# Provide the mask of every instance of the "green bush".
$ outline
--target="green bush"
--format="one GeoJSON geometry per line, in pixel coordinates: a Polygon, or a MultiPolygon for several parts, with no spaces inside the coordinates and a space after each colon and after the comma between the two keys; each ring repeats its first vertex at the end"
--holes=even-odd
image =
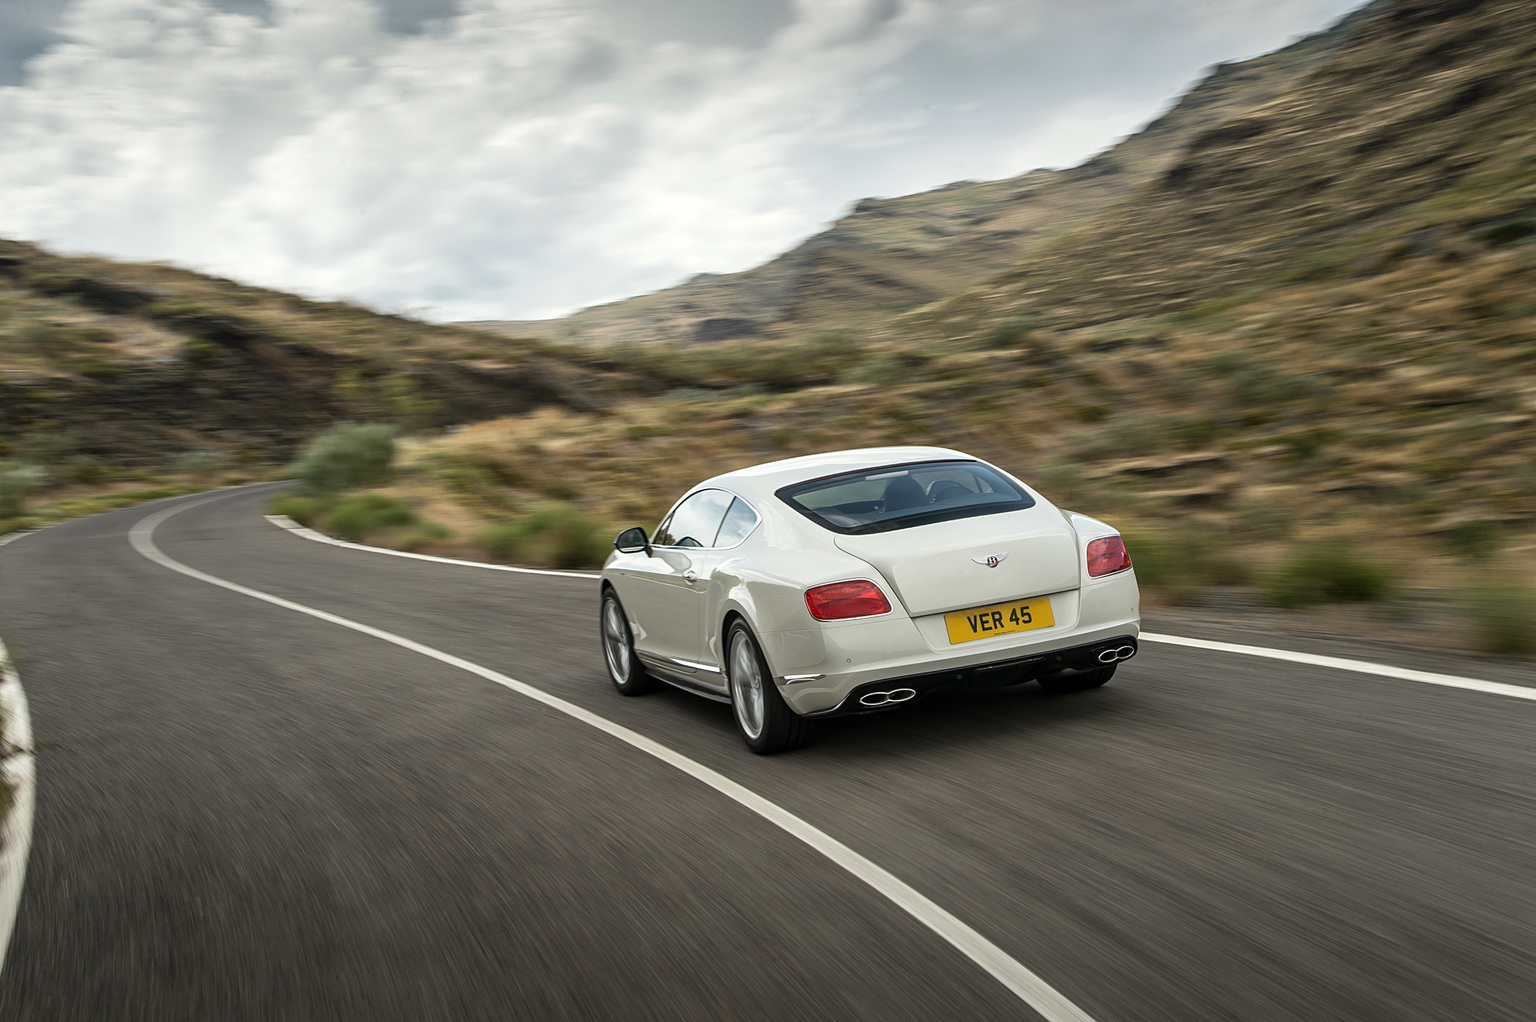
{"type": "Polygon", "coordinates": [[[385,482],[388,478],[395,453],[394,428],[384,424],[356,424],[348,423],[331,428],[311,442],[294,467],[293,474],[300,482],[303,489],[311,493],[327,493],[385,482]]]}
{"type": "Polygon", "coordinates": [[[70,475],[76,482],[86,485],[98,485],[109,481],[112,477],[113,473],[112,469],[88,458],[73,458],[68,466],[70,475]]]}
{"type": "Polygon", "coordinates": [[[331,502],[320,498],[310,497],[292,493],[285,493],[273,498],[268,504],[268,511],[275,515],[283,515],[304,526],[311,526],[317,523],[321,516],[329,509],[331,502]]]}
{"type": "Polygon", "coordinates": [[[562,506],[547,509],[520,521],[498,523],[483,531],[478,538],[480,545],[493,556],[505,560],[533,560],[564,568],[600,566],[610,548],[610,542],[595,522],[574,508],[562,506]]]}
{"type": "Polygon", "coordinates": [[[1277,566],[1270,576],[1265,587],[1265,597],[1273,606],[1295,608],[1322,602],[1367,602],[1379,600],[1389,595],[1393,587],[1392,573],[1383,565],[1359,554],[1353,546],[1337,542],[1311,543],[1296,549],[1277,566]]]}
{"type": "Polygon", "coordinates": [[[1451,553],[1466,559],[1476,561],[1488,561],[1504,544],[1504,530],[1495,522],[1472,520],[1456,524],[1441,533],[1440,540],[1451,553]]]}
{"type": "Polygon", "coordinates": [[[1484,652],[1499,655],[1529,655],[1536,652],[1536,591],[1526,587],[1514,585],[1486,585],[1471,589],[1464,595],[1464,607],[1477,648],[1484,652]]]}
{"type": "Polygon", "coordinates": [[[339,503],[326,519],[329,530],[341,538],[352,541],[359,541],[390,528],[414,525],[418,520],[413,511],[399,500],[380,494],[367,493],[351,497],[339,503]]]}
{"type": "Polygon", "coordinates": [[[60,354],[65,342],[65,332],[57,325],[42,321],[33,321],[25,325],[19,332],[18,339],[22,345],[36,355],[47,356],[60,354]]]}
{"type": "Polygon", "coordinates": [[[450,538],[453,534],[451,530],[435,522],[423,522],[419,527],[400,541],[398,545],[401,549],[413,551],[440,541],[450,538]]]}
{"type": "Polygon", "coordinates": [[[493,525],[482,531],[477,538],[480,546],[490,555],[501,560],[520,560],[527,545],[527,537],[521,523],[504,522],[493,525]]]}
{"type": "Polygon", "coordinates": [[[1183,532],[1128,532],[1123,535],[1139,584],[1158,591],[1175,603],[1193,602],[1202,590],[1211,586],[1241,584],[1250,580],[1245,562],[1218,554],[1209,533],[1183,532]]]}
{"type": "Polygon", "coordinates": [[[1480,228],[1476,233],[1481,240],[1493,246],[1507,245],[1523,240],[1536,234],[1536,220],[1525,218],[1514,218],[1480,228]]]}
{"type": "Polygon", "coordinates": [[[0,517],[0,536],[35,528],[43,524],[40,518],[21,516],[23,517],[7,518],[0,517]]]}
{"type": "Polygon", "coordinates": [[[207,479],[223,471],[227,464],[227,460],[223,453],[218,451],[204,449],[185,452],[177,459],[176,467],[179,472],[201,479],[207,479]]]}
{"type": "Polygon", "coordinates": [[[38,489],[45,485],[47,478],[46,472],[37,466],[21,464],[0,468],[0,518],[16,518],[21,516],[25,509],[27,499],[38,489]]]}
{"type": "Polygon", "coordinates": [[[888,352],[877,352],[864,358],[841,373],[839,383],[888,386],[900,383],[911,376],[912,371],[905,361],[896,354],[888,352]]]}
{"type": "Polygon", "coordinates": [[[982,337],[982,347],[994,349],[1002,349],[1015,347],[1031,332],[1040,328],[1044,323],[1038,315],[1024,315],[1003,320],[992,325],[982,337]]]}

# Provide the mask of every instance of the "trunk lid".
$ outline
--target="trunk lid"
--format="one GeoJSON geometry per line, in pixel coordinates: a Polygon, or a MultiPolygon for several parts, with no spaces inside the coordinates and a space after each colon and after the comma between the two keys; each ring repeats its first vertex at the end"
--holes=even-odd
{"type": "Polygon", "coordinates": [[[1080,580],[1077,538],[1060,513],[1047,503],[1022,510],[955,520],[866,535],[837,535],[836,546],[878,568],[913,617],[1078,589],[1080,580]],[[998,557],[996,567],[988,566],[988,557],[998,557]]]}

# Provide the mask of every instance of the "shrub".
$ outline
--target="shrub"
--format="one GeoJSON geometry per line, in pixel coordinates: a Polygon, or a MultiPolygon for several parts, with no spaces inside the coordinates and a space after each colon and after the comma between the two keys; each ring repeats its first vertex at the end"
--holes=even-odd
{"type": "MultiPolygon", "coordinates": [[[[41,468],[63,464],[77,448],[77,436],[70,430],[46,430],[41,432],[31,434],[17,443],[17,456],[19,460],[41,468]]],[[[41,485],[47,485],[49,481],[45,477],[41,485]]]]}
{"type": "Polygon", "coordinates": [[[1031,332],[1041,327],[1042,321],[1037,315],[1024,315],[1003,320],[990,327],[982,337],[982,345],[987,348],[1000,349],[1015,347],[1031,332]]]}
{"type": "Polygon", "coordinates": [[[885,352],[878,352],[864,358],[843,372],[840,377],[840,382],[848,384],[863,384],[883,386],[891,386],[899,383],[911,375],[911,370],[902,358],[893,353],[885,352]]]}
{"type": "Polygon", "coordinates": [[[176,467],[179,472],[201,479],[207,479],[223,471],[227,464],[227,460],[221,452],[205,449],[186,452],[177,459],[176,467]]]}
{"type": "Polygon", "coordinates": [[[1124,537],[1140,585],[1159,591],[1174,603],[1192,603],[1204,588],[1216,585],[1235,585],[1248,581],[1247,567],[1242,561],[1216,554],[1209,533],[1179,532],[1129,532],[1124,537]]]}
{"type": "Polygon", "coordinates": [[[329,509],[329,502],[318,498],[289,493],[285,493],[273,498],[268,505],[269,512],[275,515],[283,515],[302,525],[311,526],[329,509]]]}
{"type": "Polygon", "coordinates": [[[18,339],[22,345],[36,355],[47,356],[59,354],[65,343],[65,332],[55,324],[42,321],[35,321],[27,324],[20,330],[18,339]]]}
{"type": "Polygon", "coordinates": [[[73,459],[69,465],[69,472],[74,481],[86,485],[97,485],[109,481],[113,474],[111,469],[91,459],[82,457],[73,459]]]}
{"type": "Polygon", "coordinates": [[[219,345],[205,339],[193,337],[181,342],[181,358],[188,363],[198,365],[207,365],[218,361],[225,355],[225,350],[219,345]]]}
{"type": "Polygon", "coordinates": [[[1469,621],[1477,648],[1484,652],[1499,655],[1529,655],[1536,652],[1536,590],[1516,585],[1485,585],[1468,590],[1464,597],[1464,609],[1469,621]]]}
{"type": "Polygon", "coordinates": [[[1351,545],[1335,542],[1307,544],[1295,550],[1279,564],[1268,580],[1264,595],[1273,606],[1296,608],[1319,602],[1368,602],[1382,599],[1390,593],[1393,581],[1390,571],[1384,566],[1360,555],[1351,545]]]}
{"type": "Polygon", "coordinates": [[[490,554],[504,560],[531,559],[565,568],[600,566],[611,547],[595,522],[574,508],[565,505],[547,509],[520,521],[500,523],[483,531],[478,538],[480,545],[490,554]]]}
{"type": "Polygon", "coordinates": [[[1233,527],[1239,538],[1263,540],[1283,538],[1291,533],[1296,523],[1296,512],[1281,504],[1264,500],[1252,500],[1239,507],[1234,518],[1233,527]]]}
{"type": "Polygon", "coordinates": [[[1481,240],[1493,246],[1508,245],[1536,235],[1536,220],[1524,218],[1514,218],[1480,228],[1476,233],[1481,240]]]}
{"type": "Polygon", "coordinates": [[[516,560],[521,558],[526,545],[526,537],[521,523],[504,522],[493,525],[482,531],[478,537],[478,543],[489,555],[501,560],[516,560]]]}
{"type": "Polygon", "coordinates": [[[419,527],[400,541],[398,545],[401,549],[413,551],[452,537],[453,532],[447,528],[437,523],[431,522],[423,522],[419,527]]]}
{"type": "Polygon", "coordinates": [[[1469,560],[1484,561],[1491,557],[1504,545],[1504,532],[1498,524],[1489,521],[1473,520],[1455,524],[1441,533],[1440,540],[1453,554],[1469,560]]]}
{"type": "Polygon", "coordinates": [[[516,486],[527,482],[526,466],[514,463],[489,447],[476,447],[466,449],[459,454],[457,460],[462,464],[490,474],[499,484],[507,486],[516,486]]]}
{"type": "Polygon", "coordinates": [[[329,529],[342,539],[358,541],[390,528],[414,525],[418,520],[413,511],[399,500],[380,494],[367,493],[349,498],[339,503],[326,519],[329,529]]]}
{"type": "Polygon", "coordinates": [[[383,482],[388,479],[395,452],[394,428],[383,424],[356,424],[348,423],[331,428],[314,440],[296,463],[293,473],[304,489],[312,493],[326,493],[383,482]]]}
{"type": "Polygon", "coordinates": [[[27,499],[47,481],[46,473],[35,465],[13,465],[0,470],[0,518],[19,518],[25,509],[27,499]]]}

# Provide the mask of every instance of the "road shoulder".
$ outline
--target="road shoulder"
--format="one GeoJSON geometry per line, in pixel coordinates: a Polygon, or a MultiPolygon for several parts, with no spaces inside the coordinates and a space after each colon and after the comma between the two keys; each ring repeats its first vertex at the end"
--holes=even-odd
{"type": "Polygon", "coordinates": [[[35,790],[35,768],[29,710],[20,679],[4,643],[0,640],[0,968],[3,966],[20,899],[31,841],[35,790]]]}

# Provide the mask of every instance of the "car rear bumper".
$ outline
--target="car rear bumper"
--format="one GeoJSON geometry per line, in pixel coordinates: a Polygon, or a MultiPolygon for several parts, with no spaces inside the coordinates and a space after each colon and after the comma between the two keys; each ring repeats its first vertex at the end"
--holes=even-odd
{"type": "Polygon", "coordinates": [[[884,685],[889,689],[906,680],[914,693],[1022,681],[1060,670],[1085,669],[1083,660],[1107,644],[1129,645],[1134,653],[1140,629],[1139,594],[1132,571],[1052,598],[1057,625],[983,640],[950,644],[942,635],[942,620],[911,619],[900,614],[838,623],[812,632],[782,632],[763,634],[765,653],[779,683],[779,693],[797,714],[820,716],[884,708],[857,705],[857,698],[884,685]]]}
{"type": "Polygon", "coordinates": [[[1140,646],[1134,635],[1122,635],[1081,645],[952,670],[943,670],[856,685],[833,708],[802,714],[817,718],[881,712],[936,693],[961,692],[1023,683],[1054,674],[1093,670],[1133,657],[1140,646]]]}

